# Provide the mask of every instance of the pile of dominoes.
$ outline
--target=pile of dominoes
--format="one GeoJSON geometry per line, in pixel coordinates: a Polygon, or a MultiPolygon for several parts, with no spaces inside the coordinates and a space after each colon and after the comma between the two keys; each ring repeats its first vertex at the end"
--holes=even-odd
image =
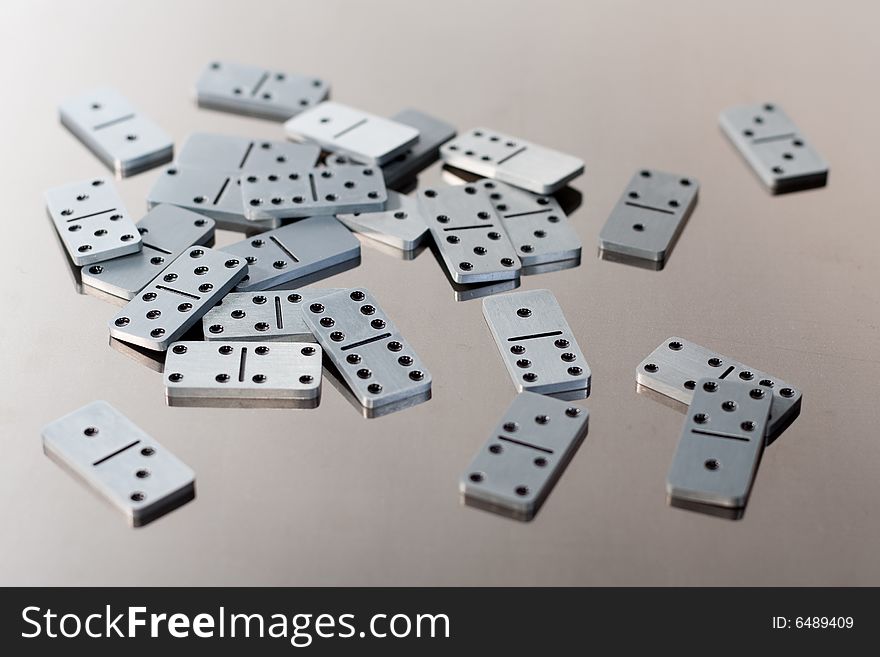
{"type": "MultiPolygon", "coordinates": [[[[410,257],[432,247],[459,300],[484,296],[483,312],[518,394],[460,480],[464,502],[521,519],[532,519],[586,435],[589,412],[570,402],[589,396],[591,370],[553,294],[547,289],[491,295],[517,287],[521,276],[579,266],[582,243],[558,200],[567,184],[585,171],[581,159],[481,126],[457,137],[455,127],[423,112],[407,109],[387,119],[328,100],[330,85],[318,78],[217,61],[209,63],[195,84],[198,106],[281,122],[287,139],[274,141],[196,132],[176,152],[169,136],[113,89],[98,89],[61,103],[61,122],[121,178],[162,166],[147,199],[148,213],[135,224],[110,181],[97,177],[46,191],[47,210],[74,266],[81,268],[82,285],[127,302],[108,322],[110,339],[162,358],[168,405],[316,408],[326,373],[371,417],[401,410],[431,399],[431,373],[370,292],[363,288],[304,288],[360,264],[361,241],[410,257]],[[416,174],[440,158],[456,184],[419,188],[416,174]],[[213,248],[215,228],[241,232],[244,239],[225,248],[213,248]]],[[[637,384],[691,407],[666,488],[673,505],[740,511],[744,509],[764,446],[779,434],[799,413],[801,393],[778,379],[680,338],[669,338],[637,368],[637,384]]],[[[194,473],[107,402],[94,402],[48,425],[43,433],[45,452],[77,473],[141,526],[194,497],[194,473]]],[[[635,173],[599,235],[600,258],[661,270],[696,204],[699,185],[694,177],[643,168],[635,173]]],[[[722,112],[721,127],[774,194],[825,185],[828,168],[779,107],[765,103],[722,112]]]]}

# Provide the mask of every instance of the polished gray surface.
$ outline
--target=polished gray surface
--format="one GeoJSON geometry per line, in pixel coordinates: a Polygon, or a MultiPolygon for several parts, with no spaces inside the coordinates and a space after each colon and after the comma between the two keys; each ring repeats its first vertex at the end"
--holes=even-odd
{"type": "MultiPolygon", "coordinates": [[[[119,8],[118,3],[7,3],[0,61],[7,62],[2,161],[7,255],[2,281],[4,365],[0,403],[3,442],[0,582],[8,584],[880,584],[877,372],[880,362],[880,271],[876,199],[878,8],[864,2],[832,7],[821,2],[540,2],[432,3],[429,17],[412,3],[327,2],[146,3],[119,8]],[[523,279],[523,289],[549,288],[557,297],[593,371],[589,432],[546,504],[530,524],[459,506],[458,478],[514,396],[477,300],[455,303],[449,283],[429,251],[407,262],[365,247],[362,266],[325,281],[324,286],[367,286],[434,375],[433,400],[381,418],[365,420],[329,385],[314,410],[167,409],[160,374],[107,346],[106,322],[117,308],[75,291],[40,194],[51,186],[107,173],[102,164],[57,122],[59,100],[102,84],[116,88],[180,142],[194,130],[279,139],[281,124],[196,108],[190,92],[209,57],[313,73],[332,83],[333,97],[384,117],[413,106],[464,128],[484,124],[584,158],[588,172],[574,183],[585,199],[571,219],[586,247],[581,267],[523,279]],[[634,391],[634,369],[663,339],[678,334],[775,374],[805,392],[802,416],[765,452],[745,517],[734,522],[667,507],[664,482],[684,416],[634,391]],[[197,499],[137,531],[42,455],[40,427],[94,399],[107,399],[197,473],[197,499]],[[702,181],[701,200],[664,271],[655,272],[596,259],[597,234],[633,171],[642,166],[692,173],[702,181]],[[770,97],[785,108],[834,169],[826,188],[773,197],[717,128],[721,109],[770,97]]],[[[117,183],[128,208],[139,215],[158,169],[117,183]]],[[[423,175],[422,184],[440,184],[437,165],[423,175]]],[[[241,238],[218,230],[219,246],[241,238]]]]}

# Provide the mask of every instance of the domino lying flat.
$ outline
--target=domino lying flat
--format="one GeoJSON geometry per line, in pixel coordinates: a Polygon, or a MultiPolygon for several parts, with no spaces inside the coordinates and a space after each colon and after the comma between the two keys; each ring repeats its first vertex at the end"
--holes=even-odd
{"type": "Polygon", "coordinates": [[[296,144],[284,141],[259,140],[222,134],[202,133],[192,133],[181,147],[176,159],[177,166],[239,174],[244,171],[263,171],[279,167],[308,168],[316,165],[320,156],[320,147],[312,144],[296,144]]]}
{"type": "Polygon", "coordinates": [[[459,488],[466,504],[505,515],[520,520],[531,520],[538,511],[587,434],[589,415],[588,411],[559,400],[528,392],[521,392],[514,400],[497,424],[484,447],[476,454],[460,480],[459,488]]]}
{"type": "Polygon", "coordinates": [[[429,227],[435,244],[453,281],[462,284],[480,283],[519,278],[521,266],[515,250],[485,192],[473,185],[464,185],[425,190],[419,193],[419,206],[423,217],[429,227]]]}
{"type": "Polygon", "coordinates": [[[655,269],[662,268],[696,204],[700,184],[693,178],[648,169],[644,169],[633,175],[626,189],[609,216],[599,236],[600,256],[612,260],[617,255],[624,263],[634,259],[646,261],[655,269]]]}
{"type": "Polygon", "coordinates": [[[105,401],[95,401],[47,425],[42,432],[44,452],[53,460],[94,489],[103,497],[126,514],[132,526],[141,526],[195,498],[194,472],[127,418],[105,401]]]}
{"type": "Polygon", "coordinates": [[[771,392],[765,388],[733,379],[725,380],[706,378],[697,381],[687,419],[667,479],[667,492],[672,500],[739,508],[746,505],[763,449],[772,397],[771,392]]]}
{"type": "Polygon", "coordinates": [[[412,251],[419,247],[428,235],[428,227],[420,212],[418,200],[389,190],[384,210],[369,212],[358,212],[351,214],[338,214],[337,219],[354,232],[404,251],[412,251]]]}
{"type": "Polygon", "coordinates": [[[473,184],[485,189],[511,241],[516,248],[523,267],[531,267],[548,263],[579,259],[582,251],[581,241],[558,202],[553,196],[533,194],[500,182],[483,180],[473,184]]]}
{"type": "Polygon", "coordinates": [[[215,224],[210,218],[170,205],[157,205],[136,225],[142,239],[142,250],[136,253],[120,257],[98,264],[83,266],[82,271],[82,280],[84,284],[125,299],[131,299],[185,250],[194,245],[205,245],[214,238],[215,224]]]}
{"type": "Polygon", "coordinates": [[[572,156],[485,128],[476,128],[443,145],[440,150],[442,159],[451,166],[524,189],[539,194],[550,194],[560,189],[585,171],[583,161],[572,156]]]}
{"type": "Polygon", "coordinates": [[[244,216],[244,205],[241,197],[240,176],[245,170],[261,171],[277,167],[310,168],[316,164],[320,156],[320,148],[316,145],[252,139],[211,133],[195,133],[190,135],[181,148],[174,167],[167,170],[165,178],[157,182],[151,197],[153,202],[161,199],[211,215],[221,222],[221,228],[249,233],[280,227],[278,219],[269,218],[252,223],[244,216]]]}
{"type": "Polygon", "coordinates": [[[807,141],[793,122],[778,105],[770,103],[730,107],[722,112],[719,119],[722,130],[766,186],[774,193],[783,193],[826,185],[829,167],[825,161],[807,141]]]}
{"type": "Polygon", "coordinates": [[[223,61],[212,61],[205,67],[196,84],[196,97],[199,107],[208,108],[278,121],[284,121],[307,108],[324,100],[329,94],[329,84],[318,78],[269,70],[259,67],[223,61]]]}
{"type": "Polygon", "coordinates": [[[245,218],[238,174],[229,172],[179,166],[175,165],[165,169],[156,181],[147,196],[147,205],[151,208],[160,204],[175,205],[210,217],[215,220],[218,228],[236,231],[260,231],[278,227],[282,224],[277,218],[255,222],[245,218]]]}
{"type": "Polygon", "coordinates": [[[318,216],[298,221],[282,227],[224,247],[223,251],[246,261],[250,270],[235,288],[238,293],[271,289],[283,285],[295,285],[306,279],[312,282],[323,275],[329,276],[338,273],[339,267],[346,266],[355,267],[360,261],[360,243],[341,223],[331,216],[318,216]]]}
{"type": "Polygon", "coordinates": [[[313,302],[328,294],[343,291],[340,287],[319,289],[304,289],[297,292],[285,292],[271,293],[259,292],[229,293],[203,316],[203,330],[206,341],[254,341],[315,342],[315,338],[303,317],[303,309],[313,302]]]}
{"type": "Polygon", "coordinates": [[[327,101],[287,121],[284,127],[288,136],[299,141],[310,141],[319,144],[324,150],[349,156],[356,161],[376,165],[382,165],[389,162],[415,145],[419,138],[418,130],[408,125],[374,115],[335,102],[327,101]]]}
{"type": "Polygon", "coordinates": [[[708,377],[743,381],[771,391],[772,401],[767,429],[767,440],[775,439],[800,413],[802,393],[779,379],[679,337],[670,337],[638,365],[636,379],[638,384],[672,398],[684,404],[690,404],[699,380],[708,377]]]}
{"type": "Polygon", "coordinates": [[[373,409],[412,398],[429,399],[431,391],[431,376],[414,351],[403,338],[366,289],[346,290],[325,296],[310,304],[304,315],[305,321],[346,384],[362,406],[373,409]]]}
{"type": "Polygon", "coordinates": [[[166,400],[169,406],[220,406],[310,408],[317,406],[321,391],[322,349],[314,344],[296,343],[277,343],[265,344],[249,342],[176,342],[169,349],[165,367],[166,400]]]}
{"type": "Polygon", "coordinates": [[[98,178],[50,189],[45,194],[47,211],[73,263],[78,266],[100,262],[140,251],[142,247],[141,237],[114,187],[103,179],[98,178]]]}
{"type": "Polygon", "coordinates": [[[590,391],[591,371],[554,295],[548,290],[531,290],[489,297],[483,300],[483,313],[517,391],[528,391],[544,394],[557,394],[581,390],[590,391]]]}
{"type": "Polygon", "coordinates": [[[331,168],[315,167],[300,170],[280,169],[264,172],[249,172],[241,177],[241,189],[246,217],[251,220],[294,218],[355,212],[379,211],[384,208],[387,196],[384,180],[380,170],[375,166],[345,165],[331,168]]]}
{"type": "Polygon", "coordinates": [[[168,134],[152,121],[138,112],[122,95],[111,89],[104,88],[94,90],[66,100],[60,104],[60,121],[109,168],[121,177],[130,176],[170,161],[173,156],[173,143],[168,134]]]}
{"type": "Polygon", "coordinates": [[[192,326],[247,274],[247,266],[242,259],[237,259],[224,252],[202,247],[197,247],[184,252],[109,321],[110,336],[119,340],[157,351],[163,351],[186,332],[192,326]]]}
{"type": "MultiPolygon", "coordinates": [[[[382,165],[386,186],[401,192],[400,188],[414,181],[415,176],[438,159],[440,146],[454,137],[457,132],[453,126],[428,114],[408,108],[392,116],[391,120],[415,128],[419,133],[419,140],[404,152],[382,165]]],[[[341,154],[326,158],[326,164],[332,167],[338,165],[359,163],[354,159],[341,154]]]]}

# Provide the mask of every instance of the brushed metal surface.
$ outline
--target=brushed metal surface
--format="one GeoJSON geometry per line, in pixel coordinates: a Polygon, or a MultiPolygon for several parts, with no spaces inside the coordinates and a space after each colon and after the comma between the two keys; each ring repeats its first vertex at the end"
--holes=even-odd
{"type": "Polygon", "coordinates": [[[207,245],[214,237],[215,225],[212,219],[178,207],[164,204],[153,207],[136,225],[142,240],[142,250],[136,253],[112,259],[99,264],[87,265],[82,268],[82,283],[122,299],[131,299],[187,248],[196,245],[207,245]]]}
{"type": "Polygon", "coordinates": [[[215,60],[208,63],[197,80],[195,89],[197,102],[200,107],[278,121],[284,121],[307,108],[324,100],[329,95],[329,85],[322,79],[310,76],[266,69],[256,66],[227,61],[215,60]]]}
{"type": "Polygon", "coordinates": [[[678,500],[736,508],[745,507],[763,451],[772,397],[770,391],[763,387],[736,379],[698,379],[679,443],[667,477],[667,495],[678,500]]]}
{"type": "Polygon", "coordinates": [[[320,297],[342,290],[339,288],[306,289],[291,292],[279,292],[275,293],[255,292],[229,293],[202,317],[204,338],[211,341],[262,341],[315,342],[315,338],[303,318],[303,308],[320,297]]]}
{"type": "Polygon", "coordinates": [[[460,478],[459,489],[466,504],[525,521],[533,519],[588,432],[589,414],[587,410],[572,404],[530,392],[521,392],[514,399],[493,430],[487,442],[474,457],[460,478]]]}
{"type": "Polygon", "coordinates": [[[194,247],[186,250],[108,322],[110,336],[124,342],[159,351],[165,351],[169,344],[181,337],[191,327],[247,274],[248,267],[243,258],[236,258],[229,253],[205,247],[194,247]]]}
{"type": "Polygon", "coordinates": [[[697,202],[699,183],[694,177],[668,173],[650,169],[642,169],[634,174],[607,220],[599,235],[600,257],[613,260],[615,256],[651,261],[659,269],[663,267],[697,202]]]}
{"type": "Polygon", "coordinates": [[[147,207],[152,207],[159,204],[167,204],[174,205],[206,215],[215,220],[217,227],[226,230],[246,232],[266,230],[279,227],[282,223],[277,219],[268,219],[255,222],[245,217],[238,173],[172,165],[164,169],[154,183],[147,195],[147,207]]]}
{"type": "Polygon", "coordinates": [[[550,194],[562,188],[569,182],[583,173],[585,164],[579,158],[483,127],[479,127],[462,134],[440,147],[441,156],[445,162],[454,167],[516,186],[538,194],[550,194]]]}
{"type": "Polygon", "coordinates": [[[775,103],[758,103],[749,105],[738,105],[722,111],[719,118],[721,129],[765,185],[775,194],[826,186],[829,168],[827,163],[807,140],[780,106],[775,103]]]}
{"type": "Polygon", "coordinates": [[[367,290],[356,288],[330,294],[310,304],[304,312],[305,321],[346,384],[362,406],[373,409],[413,398],[427,400],[430,396],[432,378],[429,372],[413,349],[367,290]]]}
{"type": "Polygon", "coordinates": [[[171,345],[167,353],[164,375],[167,405],[206,406],[231,402],[256,409],[264,404],[279,407],[316,407],[321,394],[322,350],[318,345],[297,342],[268,344],[247,342],[208,342],[180,341],[171,345]]]}
{"type": "MultiPolygon", "coordinates": [[[[875,197],[879,39],[880,5],[864,2],[838,7],[792,0],[729,3],[519,2],[448,0],[421,11],[405,0],[240,3],[226,0],[54,3],[7,0],[1,48],[9,65],[0,173],[10,191],[4,199],[6,249],[0,296],[19,318],[0,322],[6,375],[0,378],[0,428],[5,439],[0,482],[6,531],[0,532],[0,582],[10,585],[317,586],[327,585],[844,586],[880,584],[877,374],[880,361],[880,266],[875,197]],[[459,302],[430,252],[405,262],[364,247],[360,266],[321,283],[333,287],[367,286],[428,365],[434,378],[432,402],[367,421],[325,382],[320,408],[313,412],[167,408],[160,375],[109,347],[105,322],[114,310],[103,301],[76,293],[64,252],[41,208],[40,193],[57,184],[109,173],[56,121],[58,99],[100,83],[119,89],[180,142],[194,130],[283,140],[278,123],[199,109],[188,93],[202,66],[213,56],[318,74],[331,82],[340,99],[385,117],[413,105],[464,129],[483,123],[588,160],[590,172],[570,183],[584,198],[576,212],[559,199],[586,247],[581,267],[522,278],[520,289],[552,289],[594,370],[590,433],[536,519],[527,525],[461,507],[452,487],[513,398],[509,377],[484,324],[479,300],[459,302]],[[634,392],[633,369],[667,336],[678,334],[794,383],[806,395],[800,418],[764,454],[745,517],[736,523],[667,507],[663,484],[685,417],[634,392]],[[38,427],[98,397],[112,402],[198,472],[198,499],[136,533],[42,456],[38,427]],[[645,164],[698,176],[702,186],[698,207],[661,273],[609,264],[592,256],[599,231],[633,171],[645,164]],[[772,197],[742,162],[716,124],[723,107],[770,96],[783,107],[837,171],[825,188],[772,197]]],[[[116,184],[137,220],[157,170],[116,184]]],[[[419,174],[421,188],[442,184],[441,162],[419,174]]],[[[221,228],[217,248],[242,238],[221,228]]]]}
{"type": "Polygon", "coordinates": [[[545,394],[583,390],[589,393],[591,378],[590,368],[556,298],[550,290],[528,290],[488,297],[483,300],[483,314],[517,392],[528,391],[545,394]]]}
{"type": "Polygon", "coordinates": [[[337,219],[355,233],[404,251],[411,251],[421,246],[428,234],[427,224],[421,214],[418,201],[414,198],[388,190],[384,210],[378,211],[337,214],[337,219]]]}
{"type": "Polygon", "coordinates": [[[418,130],[408,125],[384,118],[333,101],[326,101],[286,121],[284,126],[287,136],[298,140],[315,142],[325,150],[349,156],[356,161],[376,165],[381,165],[389,162],[412,147],[420,139],[418,130]]]}
{"type": "Polygon", "coordinates": [[[307,277],[312,282],[324,274],[328,276],[338,272],[336,268],[348,263],[353,267],[359,263],[360,253],[360,243],[334,216],[318,216],[301,220],[224,247],[222,251],[247,261],[248,273],[235,288],[237,292],[259,291],[284,286],[293,286],[307,277]]]}
{"type": "Polygon", "coordinates": [[[174,148],[171,137],[153,121],[139,112],[129,101],[116,90],[108,88],[98,88],[64,100],[59,107],[60,122],[67,128],[109,168],[119,177],[127,177],[166,163],[172,159],[174,148]]]}
{"type": "Polygon", "coordinates": [[[454,282],[464,284],[483,283],[519,278],[521,264],[501,222],[486,193],[475,185],[457,186],[435,186],[419,191],[418,198],[422,215],[429,227],[434,243],[442,258],[447,272],[454,282]]]}
{"type": "Polygon", "coordinates": [[[177,165],[184,167],[226,172],[255,171],[263,171],[279,167],[306,168],[315,166],[321,154],[320,147],[312,144],[296,144],[284,141],[251,138],[224,134],[195,132],[189,135],[179,150],[175,160],[177,165]]]}
{"type": "Polygon", "coordinates": [[[141,238],[115,187],[103,178],[94,178],[89,180],[52,188],[45,192],[46,208],[60,238],[74,265],[80,266],[100,262],[140,251],[142,247],[141,238]]]}
{"type": "Polygon", "coordinates": [[[351,212],[376,211],[383,209],[387,198],[387,193],[381,170],[374,166],[349,164],[331,167],[313,167],[302,169],[278,168],[261,172],[251,171],[241,176],[241,192],[243,199],[245,216],[250,220],[295,218],[351,212]]]}
{"type": "Polygon", "coordinates": [[[682,338],[673,336],[667,339],[639,364],[636,371],[637,383],[685,404],[691,404],[697,380],[708,377],[715,377],[723,380],[728,378],[756,384],[772,391],[773,401],[767,426],[767,437],[770,441],[779,435],[799,415],[803,396],[801,391],[776,377],[682,338]]]}
{"type": "Polygon", "coordinates": [[[497,181],[483,180],[472,184],[484,189],[498,214],[524,268],[555,262],[577,260],[581,257],[582,246],[580,238],[557,200],[553,196],[534,194],[497,181]]]}
{"type": "Polygon", "coordinates": [[[105,401],[94,401],[46,425],[42,431],[43,449],[47,455],[125,514],[132,525],[141,526],[191,500],[195,495],[193,471],[143,430],[105,401]]]}

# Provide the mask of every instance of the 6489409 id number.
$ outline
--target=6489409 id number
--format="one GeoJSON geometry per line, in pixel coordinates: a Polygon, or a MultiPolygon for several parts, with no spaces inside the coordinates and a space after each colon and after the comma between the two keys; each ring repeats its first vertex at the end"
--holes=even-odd
{"type": "Polygon", "coordinates": [[[834,616],[830,617],[822,616],[811,616],[790,618],[781,616],[777,616],[772,618],[772,625],[773,629],[850,629],[854,628],[854,618],[847,616],[834,616]]]}

